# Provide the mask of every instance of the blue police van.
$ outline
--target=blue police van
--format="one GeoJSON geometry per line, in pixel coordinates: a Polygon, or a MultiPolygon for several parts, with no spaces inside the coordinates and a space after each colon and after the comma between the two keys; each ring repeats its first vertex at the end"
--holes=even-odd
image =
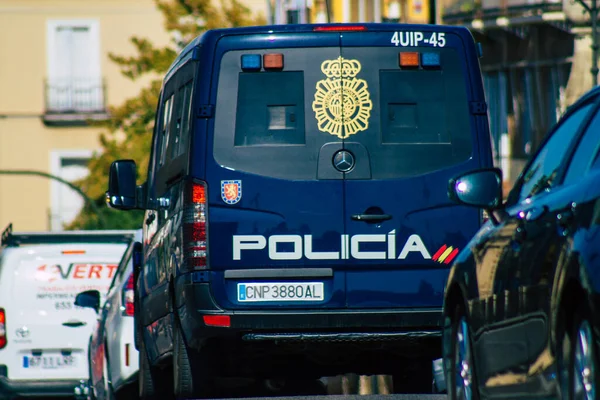
{"type": "Polygon", "coordinates": [[[394,375],[395,391],[431,391],[431,361],[441,355],[440,329],[444,287],[452,260],[483,223],[481,211],[449,201],[446,192],[447,180],[463,171],[492,166],[492,154],[478,49],[470,32],[464,27],[388,24],[330,24],[247,27],[209,31],[192,41],[177,57],[164,79],[155,122],[148,173],[144,184],[136,185],[136,164],[131,160],[116,160],[111,166],[107,202],[116,209],[146,209],[143,228],[143,260],[136,286],[136,345],[140,351],[140,397],[159,398],[168,392],[183,398],[209,396],[216,377],[303,377],[309,379],[349,372],[394,375]]]}

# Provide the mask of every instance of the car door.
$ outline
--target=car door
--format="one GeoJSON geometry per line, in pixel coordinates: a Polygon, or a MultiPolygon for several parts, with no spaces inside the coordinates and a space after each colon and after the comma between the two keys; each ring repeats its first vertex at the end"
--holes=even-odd
{"type": "Polygon", "coordinates": [[[208,187],[208,250],[212,293],[219,305],[228,309],[285,308],[340,308],[345,306],[344,279],[346,261],[343,255],[343,174],[333,168],[332,159],[334,152],[342,148],[342,139],[320,131],[319,125],[331,123],[323,115],[327,113],[316,94],[321,84],[339,87],[339,32],[297,34],[272,34],[268,45],[263,35],[221,38],[217,49],[212,90],[216,116],[208,121],[206,176],[208,187]]]}
{"type": "Polygon", "coordinates": [[[164,85],[161,95],[152,146],[152,152],[149,164],[148,187],[148,200],[153,209],[147,210],[143,221],[145,261],[142,274],[144,292],[140,297],[141,305],[144,310],[142,322],[146,327],[151,324],[157,324],[153,329],[145,328],[144,333],[152,340],[146,342],[146,349],[151,360],[171,350],[171,340],[169,335],[171,323],[168,319],[169,312],[168,303],[168,284],[162,244],[164,233],[163,229],[166,219],[166,207],[157,207],[165,198],[165,185],[160,179],[160,173],[165,167],[167,143],[171,132],[171,118],[173,109],[175,84],[173,80],[164,85]]]}
{"type": "Polygon", "coordinates": [[[459,34],[434,30],[419,31],[411,27],[400,32],[389,31],[345,32],[341,38],[343,101],[343,124],[339,136],[344,139],[344,153],[334,160],[344,175],[344,213],[347,279],[347,308],[412,307],[441,307],[449,264],[480,226],[481,219],[480,210],[454,204],[448,198],[446,190],[448,180],[461,171],[482,167],[478,137],[478,117],[472,114],[468,103],[480,100],[473,97],[474,76],[468,74],[466,46],[459,34]],[[394,46],[394,36],[400,42],[394,46]]]}
{"type": "Polygon", "coordinates": [[[552,193],[560,189],[560,178],[574,141],[587,120],[595,103],[591,100],[572,109],[557,125],[530,161],[517,180],[507,202],[507,214],[498,232],[502,232],[503,240],[493,281],[493,295],[480,302],[479,315],[485,322],[480,336],[476,339],[478,348],[483,350],[478,356],[480,380],[490,387],[511,385],[525,381],[530,364],[538,359],[544,351],[548,328],[547,305],[543,301],[549,298],[542,295],[549,289],[546,281],[551,268],[550,261],[556,252],[556,241],[552,212],[552,193]]]}

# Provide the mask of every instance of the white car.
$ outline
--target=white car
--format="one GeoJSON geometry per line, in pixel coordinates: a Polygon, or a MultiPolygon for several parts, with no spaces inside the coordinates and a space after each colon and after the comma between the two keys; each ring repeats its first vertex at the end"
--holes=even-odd
{"type": "MultiPolygon", "coordinates": [[[[77,296],[76,304],[94,309],[98,312],[97,323],[89,344],[89,398],[94,399],[132,399],[137,397],[138,352],[134,346],[133,291],[133,258],[134,242],[130,243],[120,262],[104,303],[99,310],[98,306],[101,302],[101,293],[96,290],[84,292],[77,296]]],[[[139,243],[142,239],[142,233],[140,229],[135,236],[135,241],[139,243]]]]}
{"type": "Polygon", "coordinates": [[[83,381],[88,380],[88,342],[96,321],[96,315],[93,310],[74,306],[75,295],[83,290],[95,289],[105,294],[117,269],[119,262],[128,246],[134,239],[135,231],[82,231],[15,233],[10,226],[2,233],[0,251],[0,399],[22,396],[72,396],[83,381]]]}

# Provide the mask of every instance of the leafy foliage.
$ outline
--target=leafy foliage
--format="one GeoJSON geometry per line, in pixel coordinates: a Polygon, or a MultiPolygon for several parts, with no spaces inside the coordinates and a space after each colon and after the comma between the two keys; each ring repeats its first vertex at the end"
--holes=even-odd
{"type": "Polygon", "coordinates": [[[143,211],[125,212],[108,208],[105,204],[105,194],[108,184],[108,175],[110,164],[116,159],[134,159],[138,166],[138,182],[143,181],[147,171],[155,114],[162,82],[160,77],[164,75],[180,50],[193,39],[209,29],[265,24],[264,16],[252,16],[249,9],[236,0],[155,0],[156,5],[165,17],[165,28],[172,36],[171,44],[163,48],[156,48],[148,39],[135,36],[130,39],[136,50],[134,56],[125,56],[109,53],[110,59],[119,65],[123,75],[134,81],[146,76],[157,77],[136,96],[125,101],[121,105],[109,108],[111,120],[93,124],[107,130],[100,137],[102,152],[93,156],[88,165],[90,173],[86,178],[76,183],[99,208],[99,216],[94,212],[93,207],[86,205],[75,220],[66,229],[136,229],[141,227],[143,211]]]}

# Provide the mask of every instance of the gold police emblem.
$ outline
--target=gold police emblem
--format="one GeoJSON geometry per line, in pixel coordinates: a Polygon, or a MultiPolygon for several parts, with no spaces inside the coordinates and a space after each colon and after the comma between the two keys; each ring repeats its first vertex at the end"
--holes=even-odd
{"type": "Polygon", "coordinates": [[[358,132],[368,129],[371,108],[373,107],[366,80],[355,78],[362,68],[359,60],[345,59],[341,56],[337,59],[324,61],[320,68],[327,78],[317,82],[315,95],[312,107],[317,119],[319,130],[344,139],[358,132]]]}

